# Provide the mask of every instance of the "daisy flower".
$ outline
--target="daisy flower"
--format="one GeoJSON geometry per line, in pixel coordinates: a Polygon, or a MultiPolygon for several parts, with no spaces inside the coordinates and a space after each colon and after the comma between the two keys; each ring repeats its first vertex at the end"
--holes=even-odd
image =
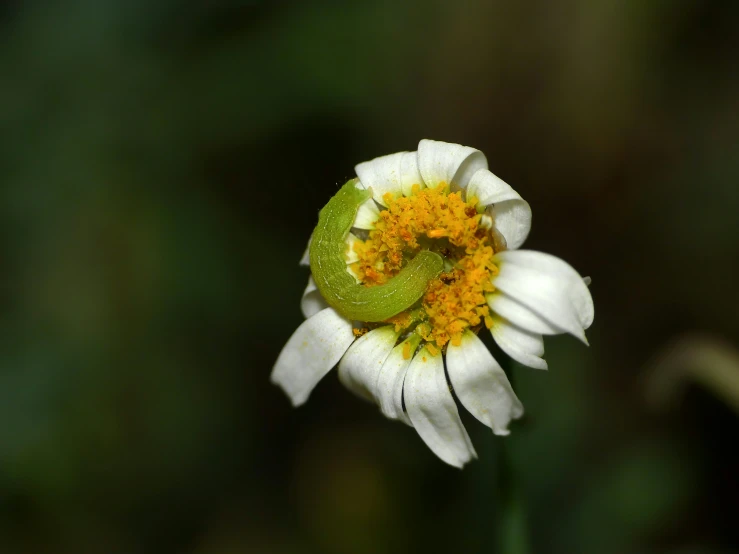
{"type": "MultiPolygon", "coordinates": [[[[344,239],[346,246],[340,271],[346,271],[363,287],[381,286],[397,275],[421,251],[433,251],[443,258],[443,270],[428,283],[421,298],[405,310],[377,323],[348,319],[339,303],[328,304],[311,275],[300,305],[305,318],[279,354],[270,379],[282,388],[296,407],[304,403],[317,383],[338,363],[339,380],[354,393],[376,404],[385,416],[413,426],[427,446],[443,461],[458,468],[477,457],[453,398],[497,435],[507,435],[509,423],[523,414],[523,407],[502,369],[477,334],[487,331],[506,354],[525,366],[547,370],[542,336],[568,332],[587,344],[584,332],[593,322],[594,307],[586,282],[572,267],[559,258],[540,252],[519,250],[531,227],[531,209],[518,193],[488,170],[485,155],[471,147],[423,139],[415,152],[394,153],[357,165],[355,187],[372,195],[360,205],[344,239]]],[[[310,266],[310,246],[300,263],[310,266]]]]}

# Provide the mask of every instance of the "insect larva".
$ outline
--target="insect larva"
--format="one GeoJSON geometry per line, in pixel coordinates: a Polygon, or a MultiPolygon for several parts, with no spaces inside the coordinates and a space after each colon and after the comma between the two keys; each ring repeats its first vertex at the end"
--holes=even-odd
{"type": "Polygon", "coordinates": [[[437,277],[443,269],[443,260],[440,255],[429,251],[421,251],[395,276],[382,285],[367,287],[356,283],[355,279],[347,272],[345,259],[346,239],[361,204],[372,196],[369,191],[356,188],[357,178],[345,184],[320,212],[318,224],[313,234],[310,249],[310,268],[318,289],[328,304],[349,319],[371,322],[383,321],[409,308],[419,300],[425,292],[429,281],[437,277]]]}

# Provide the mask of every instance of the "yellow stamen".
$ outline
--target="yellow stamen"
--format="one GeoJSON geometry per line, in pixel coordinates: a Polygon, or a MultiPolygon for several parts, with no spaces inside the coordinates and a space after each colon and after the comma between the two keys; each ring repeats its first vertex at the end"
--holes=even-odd
{"type": "Polygon", "coordinates": [[[411,345],[410,341],[406,341],[403,346],[403,350],[402,355],[403,353],[403,358],[406,360],[410,359],[411,355],[411,345]]]}
{"type": "Polygon", "coordinates": [[[408,310],[388,320],[399,331],[409,330],[416,324],[415,330],[425,343],[429,354],[434,356],[445,349],[448,342],[458,346],[466,329],[479,330],[483,325],[489,329],[493,322],[484,296],[495,290],[490,279],[499,272],[493,261],[497,243],[487,227],[480,224],[482,215],[477,212],[475,199],[463,200],[461,192],[450,193],[445,182],[434,188],[423,189],[414,184],[411,196],[395,198],[389,193],[382,197],[388,207],[381,214],[367,240],[355,242],[353,247],[359,260],[350,267],[365,286],[382,284],[399,272],[407,261],[423,248],[440,252],[454,268],[430,282],[419,309],[415,309],[413,318],[408,310]]]}

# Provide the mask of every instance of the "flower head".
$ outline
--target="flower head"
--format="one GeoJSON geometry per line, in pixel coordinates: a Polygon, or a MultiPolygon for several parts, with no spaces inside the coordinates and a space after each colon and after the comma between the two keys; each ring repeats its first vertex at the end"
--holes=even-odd
{"type": "Polygon", "coordinates": [[[488,170],[485,156],[474,148],[422,139],[416,152],[396,153],[356,165],[357,179],[349,182],[321,213],[313,241],[300,263],[311,266],[311,275],[300,306],[307,320],[298,327],[281,352],[272,373],[272,381],[283,388],[295,406],[304,403],[315,386],[338,362],[339,380],[353,392],[377,404],[384,415],[411,425],[436,455],[448,464],[459,467],[477,456],[462,422],[451,389],[469,412],[499,435],[507,435],[510,421],[523,415],[523,407],[500,366],[477,335],[489,331],[502,350],[516,361],[533,368],[546,369],[542,335],[569,333],[586,342],[584,331],[593,323],[593,302],[585,282],[573,268],[559,258],[539,252],[519,250],[531,227],[531,209],[518,193],[488,170]]]}

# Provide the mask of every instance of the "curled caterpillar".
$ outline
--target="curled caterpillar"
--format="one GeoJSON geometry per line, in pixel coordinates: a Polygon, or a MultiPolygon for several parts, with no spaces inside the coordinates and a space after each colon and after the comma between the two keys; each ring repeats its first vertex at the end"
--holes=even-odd
{"type": "Polygon", "coordinates": [[[347,272],[345,258],[346,245],[345,241],[361,204],[371,197],[371,192],[356,188],[357,179],[351,179],[329,201],[319,214],[319,220],[312,238],[309,255],[311,271],[319,291],[330,306],[349,319],[370,322],[383,321],[409,308],[423,296],[429,282],[440,274],[443,268],[443,260],[440,255],[429,251],[420,252],[395,276],[383,284],[371,287],[361,285],[347,272]]]}

